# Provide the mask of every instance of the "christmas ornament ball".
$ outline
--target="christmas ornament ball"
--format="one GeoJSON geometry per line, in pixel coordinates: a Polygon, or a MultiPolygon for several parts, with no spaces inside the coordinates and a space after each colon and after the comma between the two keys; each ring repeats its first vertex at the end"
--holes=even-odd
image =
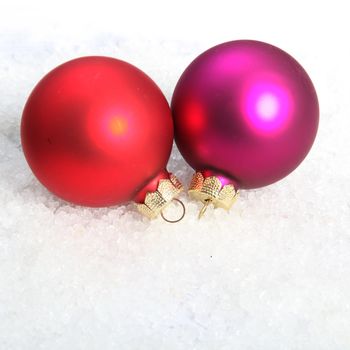
{"type": "Polygon", "coordinates": [[[191,185],[192,189],[200,191],[206,178],[213,177],[220,188],[231,183],[235,190],[257,188],[271,184],[285,177],[299,165],[308,153],[314,141],[317,131],[319,119],[319,107],[316,92],[312,82],[305,70],[292,56],[275,46],[262,42],[250,40],[239,40],[224,43],[211,48],[200,55],[185,69],[176,86],[171,103],[174,121],[176,144],[187,162],[197,171],[197,177],[191,185]]]}
{"type": "Polygon", "coordinates": [[[63,199],[76,204],[95,207],[115,205],[132,200],[142,203],[147,193],[156,190],[160,180],[169,179],[169,174],[165,168],[171,151],[173,139],[173,124],[169,105],[157,85],[143,72],[129,63],[111,57],[92,56],[78,58],[65,63],[52,70],[38,83],[28,98],[23,113],[21,125],[21,138],[23,150],[27,161],[38,180],[50,191],[63,199]]]}

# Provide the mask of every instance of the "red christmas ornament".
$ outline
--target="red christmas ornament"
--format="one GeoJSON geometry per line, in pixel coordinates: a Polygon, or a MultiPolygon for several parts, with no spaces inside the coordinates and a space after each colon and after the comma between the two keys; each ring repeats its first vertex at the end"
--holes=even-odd
{"type": "Polygon", "coordinates": [[[155,217],[183,189],[175,176],[167,172],[166,165],[171,151],[173,139],[173,124],[169,106],[163,94],[154,82],[143,72],[130,64],[117,59],[106,57],[82,57],[62,64],[46,75],[35,87],[24,108],[21,126],[21,137],[24,154],[34,174],[45,187],[59,197],[73,203],[86,206],[96,207],[116,205],[132,200],[136,201],[141,212],[150,217],[155,217]]]}

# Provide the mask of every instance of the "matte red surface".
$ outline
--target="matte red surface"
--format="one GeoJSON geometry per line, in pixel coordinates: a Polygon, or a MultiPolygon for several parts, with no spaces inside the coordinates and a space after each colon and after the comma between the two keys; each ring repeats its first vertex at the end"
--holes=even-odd
{"type": "Polygon", "coordinates": [[[109,206],[131,200],[160,173],[163,174],[171,151],[173,139],[173,125],[169,106],[161,91],[151,79],[137,68],[123,61],[106,57],[83,57],[65,63],[53,70],[40,81],[31,94],[25,106],[22,118],[21,135],[24,154],[34,174],[45,187],[58,196],[73,203],[90,206],[109,206]]]}
{"type": "Polygon", "coordinates": [[[246,40],[228,42],[211,48],[196,58],[183,73],[175,89],[172,101],[172,107],[175,129],[175,139],[180,151],[188,163],[196,170],[210,172],[217,175],[221,174],[223,179],[230,178],[239,188],[255,188],[268,185],[285,177],[299,165],[308,153],[314,141],[318,127],[319,115],[318,99],[313,85],[308,75],[298,62],[287,53],[276,47],[262,42],[246,40]]]}

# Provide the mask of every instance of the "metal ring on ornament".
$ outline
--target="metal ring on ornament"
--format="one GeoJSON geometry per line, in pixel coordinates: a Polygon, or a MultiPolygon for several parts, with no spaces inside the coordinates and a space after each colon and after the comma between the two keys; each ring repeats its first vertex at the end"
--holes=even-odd
{"type": "Polygon", "coordinates": [[[175,201],[179,203],[182,207],[182,213],[179,219],[173,220],[167,219],[164,215],[163,211],[160,213],[163,220],[169,223],[176,223],[180,221],[184,218],[186,211],[184,203],[180,200],[176,198],[175,198],[171,201],[175,201]]]}

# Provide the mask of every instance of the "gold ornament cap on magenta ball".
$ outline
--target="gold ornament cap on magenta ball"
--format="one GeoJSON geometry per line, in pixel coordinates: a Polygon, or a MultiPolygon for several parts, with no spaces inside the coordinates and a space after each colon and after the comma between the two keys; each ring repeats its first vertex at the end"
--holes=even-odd
{"type": "Polygon", "coordinates": [[[204,205],[199,215],[200,218],[203,215],[207,208],[209,204],[213,204],[215,208],[219,207],[224,209],[228,211],[236,201],[239,193],[239,190],[235,188],[234,184],[232,183],[223,184],[219,177],[214,175],[205,176],[202,172],[198,171],[193,175],[188,192],[190,197],[196,200],[201,201],[204,205]]]}
{"type": "Polygon", "coordinates": [[[164,211],[164,210],[173,200],[177,200],[181,204],[183,208],[183,214],[181,218],[173,221],[165,219],[162,214],[163,219],[169,222],[176,222],[180,221],[183,217],[184,213],[184,207],[182,202],[177,199],[178,195],[183,191],[183,187],[181,183],[176,176],[169,172],[169,178],[159,179],[158,185],[155,191],[146,193],[143,203],[136,203],[138,211],[142,214],[150,219],[154,219],[155,218],[164,211]]]}

